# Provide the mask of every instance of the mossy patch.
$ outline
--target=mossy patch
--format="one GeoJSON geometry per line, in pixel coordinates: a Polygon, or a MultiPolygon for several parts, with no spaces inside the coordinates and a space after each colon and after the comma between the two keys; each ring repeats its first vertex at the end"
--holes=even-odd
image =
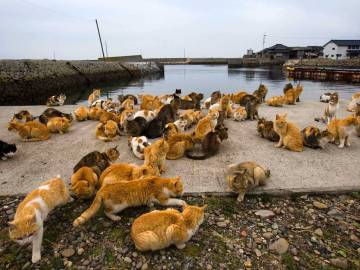
{"type": "Polygon", "coordinates": [[[188,244],[183,251],[182,251],[185,256],[196,257],[200,255],[201,253],[202,248],[200,246],[193,244],[188,244]]]}
{"type": "Polygon", "coordinates": [[[282,255],[282,262],[286,267],[287,270],[297,270],[298,268],[295,261],[291,255],[291,254],[288,253],[288,252],[282,255]]]}

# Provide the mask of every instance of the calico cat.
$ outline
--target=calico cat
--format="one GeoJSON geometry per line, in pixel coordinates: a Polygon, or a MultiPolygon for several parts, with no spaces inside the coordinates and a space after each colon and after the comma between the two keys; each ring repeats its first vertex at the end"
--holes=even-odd
{"type": "Polygon", "coordinates": [[[271,99],[266,100],[266,104],[269,106],[280,107],[282,107],[284,103],[285,105],[287,102],[287,100],[285,96],[274,96],[270,98],[271,99]]]}
{"type": "Polygon", "coordinates": [[[124,181],[130,181],[142,178],[146,176],[154,176],[154,172],[153,168],[148,166],[142,165],[143,166],[138,166],[134,164],[122,163],[117,163],[111,165],[104,170],[100,177],[99,181],[100,187],[101,187],[107,184],[124,181]]]}
{"type": "Polygon", "coordinates": [[[138,158],[143,160],[144,158],[144,150],[146,147],[151,145],[148,141],[148,140],[145,136],[133,137],[130,136],[129,139],[128,144],[132,151],[134,155],[138,158]]]}
{"type": "Polygon", "coordinates": [[[246,119],[247,117],[247,113],[245,107],[240,106],[234,110],[233,119],[236,121],[242,121],[246,119]]]}
{"type": "Polygon", "coordinates": [[[254,162],[241,162],[243,163],[229,165],[226,175],[226,179],[228,183],[229,188],[234,192],[238,193],[237,201],[242,202],[246,193],[250,190],[258,186],[261,186],[266,184],[267,179],[270,175],[270,170],[266,169],[259,165],[254,162]]]}
{"type": "Polygon", "coordinates": [[[99,121],[100,119],[100,118],[105,111],[102,109],[98,107],[92,107],[91,109],[90,107],[89,114],[89,119],[92,120],[99,121]]]}
{"type": "Polygon", "coordinates": [[[269,140],[274,142],[278,142],[280,139],[279,135],[274,131],[274,126],[273,121],[268,121],[264,118],[260,118],[258,121],[257,126],[257,130],[260,134],[261,137],[269,140]]]}
{"type": "Polygon", "coordinates": [[[38,262],[41,258],[41,249],[43,234],[44,222],[46,219],[49,212],[58,206],[66,204],[72,200],[69,194],[69,192],[64,182],[59,176],[55,178],[43,183],[36,189],[29,193],[17,208],[14,219],[13,221],[9,222],[9,235],[12,240],[22,245],[29,243],[32,243],[32,263],[38,262]]]}
{"type": "Polygon", "coordinates": [[[265,101],[265,97],[266,97],[268,91],[267,87],[263,84],[260,84],[257,90],[254,91],[253,94],[260,102],[261,103],[263,103],[265,101]]]}
{"type": "Polygon", "coordinates": [[[94,151],[89,153],[82,158],[81,159],[74,167],[73,170],[74,173],[83,167],[90,167],[96,173],[99,178],[101,174],[109,165],[110,167],[111,163],[119,158],[119,151],[117,150],[117,146],[113,148],[109,148],[104,152],[94,151]]]}
{"type": "Polygon", "coordinates": [[[143,117],[148,122],[154,119],[156,115],[154,111],[146,110],[140,110],[135,113],[134,118],[141,117],[143,117]]]}
{"type": "Polygon", "coordinates": [[[164,172],[165,172],[165,162],[166,156],[169,150],[169,145],[164,138],[158,140],[151,145],[145,148],[144,151],[144,164],[145,166],[149,166],[153,168],[155,172],[155,175],[159,175],[164,172]]]}
{"type": "Polygon", "coordinates": [[[332,135],[327,131],[329,130],[320,131],[318,127],[308,126],[301,131],[303,137],[304,145],[308,147],[316,149],[319,148],[324,149],[326,144],[331,141],[332,141],[332,135]]]}
{"type": "Polygon", "coordinates": [[[52,117],[54,118],[50,118],[50,119],[47,123],[47,127],[51,133],[58,133],[63,134],[67,132],[70,126],[70,122],[67,118],[63,117],[52,117]]]}
{"type": "Polygon", "coordinates": [[[66,95],[65,94],[61,94],[58,96],[53,96],[49,97],[46,103],[46,106],[62,106],[64,103],[66,99],[66,95]]]}
{"type": "Polygon", "coordinates": [[[43,124],[37,121],[30,121],[23,124],[15,121],[11,121],[8,125],[8,130],[11,131],[16,130],[21,139],[26,142],[40,141],[49,139],[50,137],[50,133],[48,128],[43,124]]]}
{"type": "Polygon", "coordinates": [[[46,123],[50,120],[49,119],[56,117],[63,117],[67,118],[71,123],[73,121],[73,117],[71,113],[64,113],[54,108],[48,108],[38,117],[40,122],[44,124],[48,124],[46,123]]]}
{"type": "Polygon", "coordinates": [[[143,251],[156,251],[170,246],[174,244],[178,249],[184,249],[186,244],[197,231],[199,227],[203,222],[206,205],[202,207],[192,206],[186,205],[182,213],[174,209],[157,210],[144,214],[135,219],[131,227],[131,236],[135,244],[136,249],[143,251]]]}
{"type": "Polygon", "coordinates": [[[217,111],[209,111],[208,115],[200,120],[197,125],[193,134],[193,137],[195,141],[201,141],[206,135],[208,133],[212,131],[213,133],[215,130],[215,128],[218,122],[217,120],[219,116],[219,112],[217,111]]]}
{"type": "Polygon", "coordinates": [[[89,107],[92,108],[97,108],[102,109],[106,111],[107,111],[113,107],[113,102],[111,98],[106,99],[108,100],[100,99],[98,99],[93,102],[89,107]]]}
{"type": "Polygon", "coordinates": [[[287,114],[281,115],[276,114],[276,119],[274,123],[274,131],[278,134],[280,138],[278,144],[274,147],[282,147],[286,149],[288,149],[292,151],[301,152],[303,151],[303,139],[300,131],[298,127],[294,124],[290,122],[287,122],[287,114]]]}
{"type": "Polygon", "coordinates": [[[15,144],[9,144],[1,140],[0,141],[0,159],[5,160],[9,157],[14,155],[17,150],[17,148],[15,144]]]}
{"type": "Polygon", "coordinates": [[[35,119],[27,110],[23,110],[18,113],[14,114],[12,119],[11,120],[11,121],[15,121],[23,123],[27,122],[32,121],[35,119]]]}
{"type": "Polygon", "coordinates": [[[132,120],[129,120],[124,123],[124,128],[127,135],[136,137],[144,135],[147,127],[147,122],[145,118],[139,116],[132,120]]]}
{"type": "Polygon", "coordinates": [[[138,105],[138,100],[136,96],[129,94],[125,95],[121,94],[123,95],[118,95],[118,100],[121,104],[124,100],[131,98],[129,99],[133,99],[134,103],[134,105],[138,105]]]}
{"type": "Polygon", "coordinates": [[[196,155],[195,156],[194,151],[190,151],[186,152],[186,156],[191,159],[198,160],[204,160],[213,156],[219,152],[220,146],[222,141],[228,138],[227,132],[227,128],[223,127],[217,127],[217,129],[213,132],[209,132],[204,138],[201,143],[201,155],[196,155]]]}
{"type": "Polygon", "coordinates": [[[349,136],[353,131],[354,133],[358,127],[359,129],[360,123],[360,117],[355,117],[354,115],[350,115],[343,119],[334,119],[328,124],[327,128],[330,133],[332,136],[332,142],[339,142],[338,148],[344,148],[345,145],[350,147],[350,136],[349,136]]]}
{"type": "Polygon", "coordinates": [[[101,90],[99,89],[94,89],[92,93],[92,95],[91,93],[88,98],[88,102],[89,108],[93,103],[93,102],[99,99],[101,94],[101,90]]]}
{"type": "Polygon", "coordinates": [[[105,124],[101,123],[99,123],[96,127],[96,138],[105,142],[109,142],[113,140],[116,136],[120,135],[120,131],[117,123],[112,120],[108,120],[105,124]]]}
{"type": "Polygon", "coordinates": [[[73,174],[71,177],[71,189],[74,194],[77,198],[83,199],[87,199],[93,197],[95,193],[98,186],[98,176],[94,171],[92,168],[84,166],[79,169],[75,172],[73,174]]]}
{"type": "Polygon", "coordinates": [[[260,104],[258,99],[255,96],[251,95],[246,95],[241,98],[240,103],[241,106],[245,107],[247,115],[247,119],[249,119],[252,121],[259,118],[258,113],[258,108],[260,104]]]}
{"type": "Polygon", "coordinates": [[[327,104],[324,112],[324,116],[320,118],[316,118],[313,120],[320,122],[320,121],[325,123],[328,124],[332,121],[331,120],[336,118],[336,114],[339,109],[339,101],[338,94],[335,92],[330,95],[330,99],[328,104],[327,104]]]}
{"type": "Polygon", "coordinates": [[[113,221],[117,221],[122,218],[115,214],[129,207],[134,207],[144,205],[152,206],[155,202],[165,206],[173,205],[180,206],[185,206],[186,202],[182,200],[171,198],[182,195],[183,191],[183,185],[179,177],[171,178],[160,178],[156,176],[151,176],[142,179],[130,181],[131,182],[123,181],[103,185],[97,193],[93,202],[89,208],[84,212],[73,222],[73,226],[78,226],[84,223],[97,213],[97,212],[103,204],[104,206],[105,215],[113,221]]]}
{"type": "Polygon", "coordinates": [[[89,115],[89,110],[88,108],[84,106],[81,106],[77,108],[74,112],[75,117],[77,121],[84,121],[88,119],[89,115]]]}

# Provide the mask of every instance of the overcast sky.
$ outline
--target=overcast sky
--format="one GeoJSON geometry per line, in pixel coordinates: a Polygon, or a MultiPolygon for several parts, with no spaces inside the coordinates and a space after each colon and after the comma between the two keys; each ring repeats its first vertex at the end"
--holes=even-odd
{"type": "Polygon", "coordinates": [[[141,54],[145,57],[183,57],[185,48],[186,57],[241,57],[250,47],[256,51],[262,49],[263,34],[267,33],[265,47],[280,43],[290,46],[299,45],[322,45],[330,39],[360,39],[360,0],[339,1],[335,0],[304,0],[300,1],[286,0],[259,1],[197,0],[134,0],[128,1],[110,0],[0,0],[0,59],[19,58],[53,58],[54,52],[56,59],[92,59],[102,56],[94,20],[98,18],[103,39],[107,41],[109,56],[141,54]]]}

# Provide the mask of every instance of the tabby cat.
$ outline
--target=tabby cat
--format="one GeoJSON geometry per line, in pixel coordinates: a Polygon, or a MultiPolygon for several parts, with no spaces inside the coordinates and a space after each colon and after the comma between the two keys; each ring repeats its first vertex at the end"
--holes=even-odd
{"type": "Polygon", "coordinates": [[[113,221],[117,221],[122,218],[115,214],[129,207],[134,207],[144,205],[152,206],[155,202],[165,206],[173,205],[180,206],[185,206],[186,202],[182,200],[171,198],[179,196],[183,194],[183,185],[179,177],[171,178],[160,178],[156,176],[152,176],[141,179],[130,181],[124,181],[107,184],[101,187],[99,191],[97,192],[94,200],[90,207],[77,218],[73,223],[75,227],[84,223],[96,214],[102,205],[104,206],[105,215],[113,221]]]}
{"type": "Polygon", "coordinates": [[[254,96],[252,95],[246,95],[242,97],[240,101],[240,105],[245,107],[247,114],[247,119],[250,119],[251,121],[259,118],[258,113],[258,108],[260,104],[259,100],[254,96]]]}
{"type": "Polygon", "coordinates": [[[50,138],[50,133],[47,127],[43,124],[37,121],[30,121],[23,124],[16,121],[11,121],[8,125],[8,130],[11,131],[15,130],[19,133],[18,134],[23,141],[29,142],[46,140],[50,138]]]}
{"type": "Polygon", "coordinates": [[[46,125],[48,121],[52,118],[57,117],[63,117],[67,118],[71,123],[73,121],[73,117],[71,113],[64,113],[54,108],[47,108],[39,117],[39,121],[44,124],[46,125]]]}
{"type": "Polygon", "coordinates": [[[326,144],[331,141],[332,141],[332,136],[328,131],[328,130],[321,131],[316,127],[311,126],[304,128],[301,132],[303,137],[304,145],[308,147],[316,149],[319,148],[324,149],[326,144]]]}
{"type": "Polygon", "coordinates": [[[98,107],[92,107],[91,109],[90,107],[89,114],[89,119],[92,120],[99,121],[100,119],[100,118],[105,111],[102,109],[98,107]]]}
{"type": "Polygon", "coordinates": [[[274,131],[274,126],[273,121],[268,121],[264,118],[260,118],[258,121],[257,127],[257,131],[260,133],[261,137],[269,140],[274,142],[278,142],[280,139],[279,135],[274,131]]]}
{"type": "Polygon", "coordinates": [[[279,136],[280,137],[279,142],[276,146],[277,147],[282,147],[286,149],[288,149],[292,151],[301,152],[303,151],[303,139],[300,131],[298,127],[294,124],[290,122],[287,122],[287,114],[281,115],[276,114],[276,119],[274,123],[274,130],[279,136]]]}
{"type": "Polygon", "coordinates": [[[274,96],[270,98],[271,99],[266,100],[266,104],[269,106],[280,107],[282,107],[284,103],[285,105],[287,102],[287,100],[285,96],[274,96]]]}
{"type": "Polygon", "coordinates": [[[23,110],[18,113],[14,114],[12,119],[11,120],[11,121],[15,121],[23,123],[31,121],[35,120],[34,119],[33,114],[32,116],[30,112],[26,110],[23,110]]]}
{"type": "Polygon", "coordinates": [[[154,169],[155,175],[159,175],[164,172],[165,172],[165,162],[166,156],[169,150],[169,145],[166,141],[166,140],[162,138],[153,143],[152,145],[145,148],[144,153],[144,165],[152,167],[154,169]]]}
{"type": "Polygon", "coordinates": [[[245,107],[240,106],[234,110],[233,119],[236,121],[242,121],[246,119],[247,117],[247,115],[245,107]]]}
{"type": "Polygon", "coordinates": [[[149,213],[144,214],[134,220],[131,229],[131,236],[137,249],[141,251],[153,251],[162,249],[168,247],[173,244],[179,249],[185,248],[186,242],[190,240],[192,236],[196,233],[199,227],[203,223],[204,217],[204,212],[206,205],[202,207],[192,206],[189,205],[184,207],[184,209],[182,213],[174,209],[168,209],[160,211],[159,210],[155,210],[149,213]]]}
{"type": "Polygon", "coordinates": [[[253,94],[260,102],[260,103],[264,102],[268,91],[267,87],[263,84],[260,84],[257,90],[254,91],[253,94]]]}

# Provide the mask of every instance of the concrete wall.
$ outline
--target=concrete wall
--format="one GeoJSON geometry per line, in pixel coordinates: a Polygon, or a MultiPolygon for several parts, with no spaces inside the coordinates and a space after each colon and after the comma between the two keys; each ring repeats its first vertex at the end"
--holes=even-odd
{"type": "Polygon", "coordinates": [[[344,59],[340,59],[336,60],[327,58],[318,58],[314,59],[304,59],[300,60],[296,59],[292,60],[288,60],[284,65],[286,67],[306,66],[307,67],[327,67],[332,68],[330,67],[345,68],[352,68],[359,69],[360,67],[360,58],[344,59]]]}

